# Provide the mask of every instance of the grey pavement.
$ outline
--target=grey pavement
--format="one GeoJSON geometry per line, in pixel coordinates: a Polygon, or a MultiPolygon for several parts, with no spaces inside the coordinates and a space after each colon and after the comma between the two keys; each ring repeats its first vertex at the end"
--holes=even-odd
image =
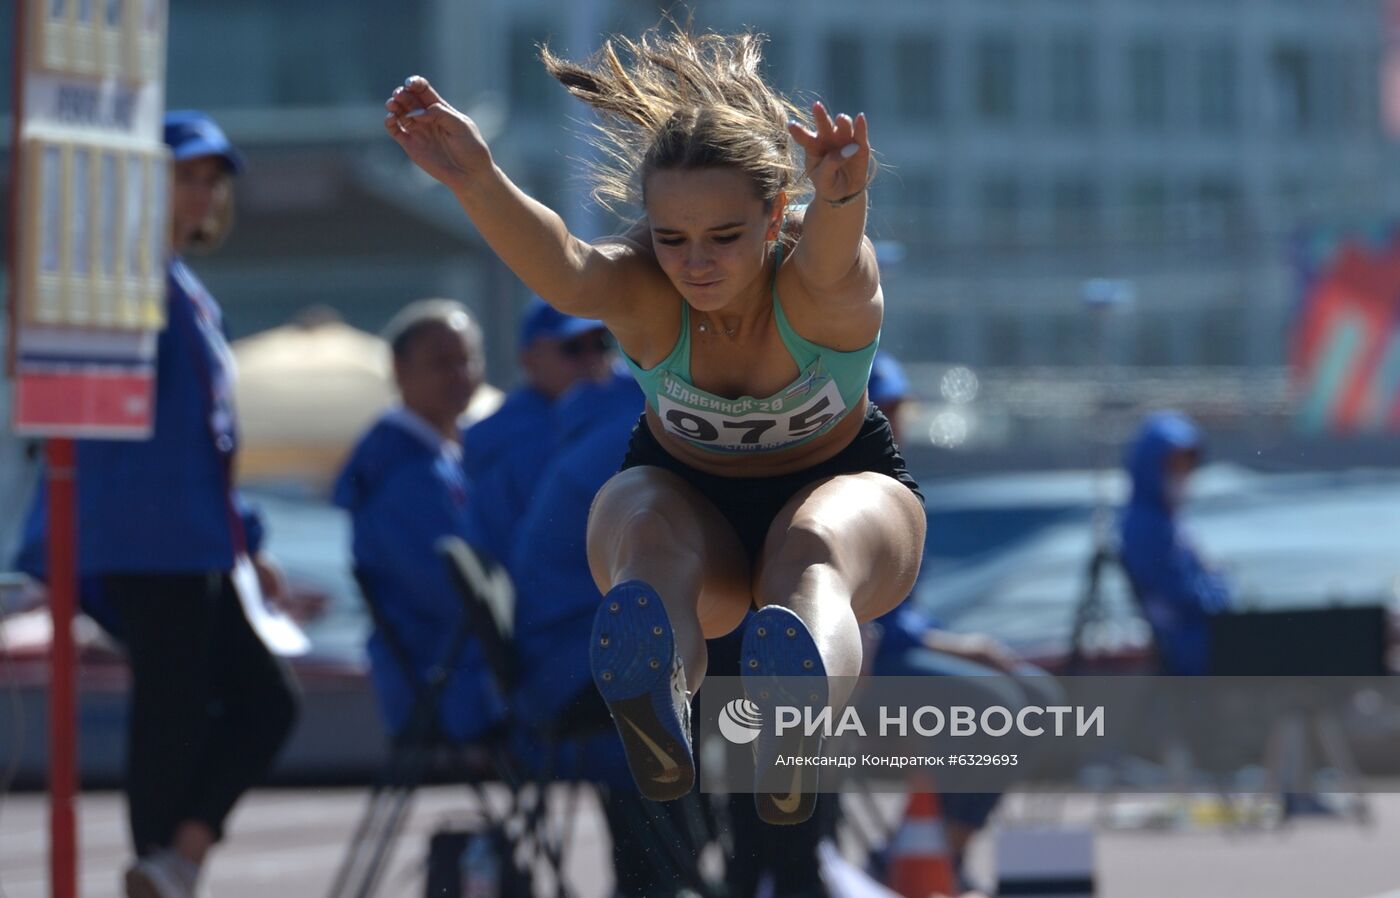
{"type": "MultiPolygon", "coordinates": [[[[1369,828],[1335,820],[1305,820],[1279,830],[1253,830],[1230,834],[1217,827],[1200,825],[1180,831],[1100,830],[1095,836],[1096,878],[1100,898],[1400,898],[1400,794],[1381,794],[1370,799],[1376,822],[1369,828]]],[[[243,801],[231,822],[231,838],[213,859],[208,882],[215,898],[258,898],[323,895],[362,805],[363,791],[353,789],[258,790],[243,801]]],[[[0,898],[47,898],[47,806],[42,794],[9,795],[0,810],[0,898]]],[[[118,793],[85,793],[80,803],[81,898],[109,898],[120,894],[119,877],[128,856],[123,805],[118,793]]],[[[449,787],[421,789],[380,895],[404,898],[422,895],[426,837],[441,821],[471,816],[466,791],[449,787]]],[[[610,893],[609,842],[597,804],[589,797],[579,805],[567,869],[578,898],[603,898],[610,893]]],[[[1061,820],[1084,822],[1093,817],[1094,803],[1081,796],[1055,802],[1055,814],[1061,820]]],[[[974,844],[972,872],[985,874],[990,865],[991,837],[974,844]]],[[[1006,813],[1016,817],[1045,802],[1012,795],[1006,813]]],[[[880,796],[891,814],[899,797],[880,796]]]]}

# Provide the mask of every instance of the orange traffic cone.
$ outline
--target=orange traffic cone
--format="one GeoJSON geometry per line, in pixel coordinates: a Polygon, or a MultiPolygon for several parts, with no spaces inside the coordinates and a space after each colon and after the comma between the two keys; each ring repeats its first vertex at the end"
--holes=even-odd
{"type": "Polygon", "coordinates": [[[928,898],[933,895],[957,895],[956,877],[943,824],[939,799],[936,793],[923,791],[910,793],[904,819],[890,847],[887,871],[887,886],[905,898],[928,898]]]}

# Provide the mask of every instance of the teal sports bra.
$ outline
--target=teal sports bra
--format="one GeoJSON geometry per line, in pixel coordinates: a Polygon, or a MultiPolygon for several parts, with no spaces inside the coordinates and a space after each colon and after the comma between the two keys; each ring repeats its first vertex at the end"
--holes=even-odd
{"type": "Polygon", "coordinates": [[[816,344],[798,335],[787,320],[776,290],[776,272],[782,261],[781,243],[777,252],[772,293],[774,314],[781,340],[798,366],[799,376],[784,389],[764,399],[745,395],[731,400],[696,388],[690,380],[691,340],[688,303],[683,300],[680,334],[669,355],[649,370],[622,353],[646,399],[668,433],[705,450],[735,454],[781,450],[799,445],[826,433],[857,405],[867,386],[874,357],[879,345],[879,333],[868,346],[846,353],[816,344]]]}

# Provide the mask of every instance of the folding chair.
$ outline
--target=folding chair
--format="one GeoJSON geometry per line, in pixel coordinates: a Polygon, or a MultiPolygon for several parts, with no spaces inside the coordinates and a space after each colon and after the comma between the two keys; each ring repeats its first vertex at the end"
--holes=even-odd
{"type": "MultiPolygon", "coordinates": [[[[442,537],[437,546],[475,624],[475,632],[501,695],[513,696],[522,676],[513,643],[515,595],[509,576],[502,566],[482,556],[459,537],[442,537]]],[[[548,788],[559,749],[565,741],[613,731],[611,716],[595,689],[588,685],[570,701],[556,719],[543,727],[527,723],[508,711],[508,725],[527,728],[546,745],[546,762],[535,780],[534,801],[527,806],[519,800],[513,808],[517,837],[527,841],[527,855],[546,862],[555,873],[556,896],[569,894],[560,871],[570,832],[548,833],[548,788]]],[[[671,878],[704,896],[723,894],[700,874],[697,861],[704,845],[712,841],[697,794],[691,794],[676,806],[687,832],[680,833],[670,814],[638,796],[632,813],[627,814],[628,837],[653,840],[661,846],[657,855],[668,858],[671,878]]],[[[576,789],[568,794],[571,810],[579,794],[576,789]]],[[[570,823],[578,816],[571,812],[563,816],[570,823]]],[[[518,800],[525,792],[517,789],[518,800]]]]}
{"type": "MultiPolygon", "coordinates": [[[[453,745],[441,729],[438,710],[456,661],[478,628],[469,608],[465,608],[441,658],[421,677],[400,635],[385,615],[363,570],[355,569],[354,576],[377,631],[387,647],[398,670],[414,688],[414,700],[405,726],[394,738],[389,760],[375,781],[366,806],[329,891],[328,898],[369,898],[375,893],[404,822],[413,793],[438,763],[464,773],[469,789],[495,776],[512,785],[518,782],[503,746],[504,728],[500,724],[476,743],[453,745]]],[[[477,798],[489,822],[496,824],[484,791],[478,790],[477,798]]]]}
{"type": "MultiPolygon", "coordinates": [[[[519,681],[520,671],[513,643],[515,595],[509,575],[501,565],[484,557],[459,537],[449,536],[441,538],[435,546],[463,603],[465,615],[478,642],[498,693],[509,701],[519,681]]],[[[542,775],[527,783],[512,775],[510,809],[501,823],[514,848],[523,848],[523,858],[512,858],[530,868],[542,861],[552,874],[556,896],[569,894],[562,875],[562,857],[568,834],[550,834],[548,829],[546,788],[551,777],[552,753],[566,736],[579,736],[600,730],[607,724],[605,707],[601,717],[586,700],[590,697],[585,693],[575,703],[571,718],[540,734],[551,751],[551,760],[542,775]]],[[[503,740],[511,727],[523,725],[510,710],[501,726],[503,740]]],[[[577,815],[570,813],[564,818],[571,822],[577,815]]]]}
{"type": "MultiPolygon", "coordinates": [[[[1116,550],[1112,547],[1100,545],[1093,551],[1085,571],[1085,587],[1074,613],[1070,641],[1070,650],[1063,672],[1068,676],[1084,675],[1087,671],[1086,636],[1092,628],[1102,624],[1108,619],[1109,611],[1104,598],[1105,572],[1116,568],[1127,581],[1133,598],[1133,607],[1145,621],[1139,591],[1123,566],[1116,550]]],[[[1157,668],[1157,648],[1149,627],[1149,650],[1153,668],[1157,668]]]]}
{"type": "MultiPolygon", "coordinates": [[[[1345,607],[1242,611],[1211,617],[1209,675],[1231,677],[1289,677],[1325,683],[1341,677],[1387,677],[1388,611],[1382,604],[1345,607]]],[[[1341,720],[1337,692],[1323,688],[1292,695],[1288,712],[1275,720],[1270,734],[1267,770],[1270,787],[1284,796],[1281,825],[1299,813],[1298,800],[1311,795],[1291,793],[1292,788],[1308,789],[1307,780],[1319,771],[1308,745],[1314,740],[1321,751],[1321,760],[1339,776],[1338,788],[1332,794],[1349,796],[1337,813],[1367,827],[1374,822],[1374,813],[1341,720]]]]}
{"type": "MultiPolygon", "coordinates": [[[[1154,676],[1164,675],[1161,647],[1151,625],[1141,584],[1133,577],[1115,547],[1098,546],[1087,567],[1085,592],[1076,608],[1071,637],[1071,650],[1066,667],[1066,676],[1086,674],[1085,635],[1092,626],[1103,622],[1108,616],[1103,596],[1104,574],[1116,569],[1127,585],[1133,609],[1147,627],[1149,673],[1154,676]]],[[[1189,786],[1197,778],[1196,753],[1184,739],[1174,738],[1162,747],[1160,758],[1150,759],[1115,756],[1106,768],[1112,778],[1100,785],[1096,813],[1100,823],[1107,824],[1121,793],[1117,787],[1121,783],[1139,786],[1142,772],[1157,773],[1154,767],[1166,772],[1180,804],[1193,790],[1189,786]],[[1137,775],[1128,773],[1133,764],[1141,765],[1137,775]]],[[[1224,775],[1216,774],[1209,777],[1211,789],[1232,823],[1249,818],[1243,796],[1233,793],[1224,775]]],[[[1170,706],[1165,709],[1154,708],[1152,713],[1176,713],[1170,706]]]]}

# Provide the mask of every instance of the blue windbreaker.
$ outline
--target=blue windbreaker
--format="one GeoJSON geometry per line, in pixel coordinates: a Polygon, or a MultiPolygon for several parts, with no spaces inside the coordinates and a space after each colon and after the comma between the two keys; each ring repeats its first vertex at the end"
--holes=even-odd
{"type": "MultiPolygon", "coordinates": [[[[255,554],[264,539],[260,516],[237,497],[230,480],[238,440],[232,402],[233,356],[224,335],[220,308],[191,270],[176,257],[168,270],[167,324],[158,337],[153,436],[146,441],[80,440],[77,444],[79,570],[85,576],[113,573],[183,573],[233,569],[235,552],[245,548],[255,554]]],[[[21,553],[26,571],[44,578],[45,488],[36,489],[21,553]]]]}
{"type": "Polygon", "coordinates": [[[1207,569],[1180,531],[1166,493],[1165,462],[1171,450],[1200,450],[1202,443],[1200,432],[1191,420],[1178,413],[1166,412],[1149,416],[1129,450],[1126,463],[1132,482],[1132,496],[1120,519],[1120,556],[1154,634],[1164,673],[1171,675],[1196,675],[1206,673],[1208,661],[1208,616],[1227,610],[1230,604],[1229,586],[1221,577],[1207,569]]]}
{"type": "MultiPolygon", "coordinates": [[[[443,440],[424,420],[400,408],[383,416],[359,441],[334,486],[333,501],[352,515],[352,556],[376,604],[404,644],[420,679],[442,658],[465,611],[434,545],[447,534],[471,539],[467,507],[472,499],[456,446],[443,440]]],[[[503,706],[493,687],[477,642],[469,640],[454,664],[441,705],[440,722],[445,733],[456,741],[474,739],[499,718],[503,706]]],[[[394,732],[404,727],[412,706],[415,687],[405,678],[383,635],[375,632],[368,643],[374,683],[388,727],[394,732]]]]}
{"type": "MultiPolygon", "coordinates": [[[[47,481],[42,475],[34,491],[12,567],[42,582],[47,582],[48,520],[47,481]]],[[[89,574],[81,576],[78,581],[78,599],[81,610],[106,630],[111,636],[120,641],[126,637],[115,604],[107,599],[99,576],[89,574]]]]}
{"type": "MultiPolygon", "coordinates": [[[[620,374],[608,383],[580,385],[561,398],[556,408],[557,452],[542,475],[532,503],[520,522],[512,566],[517,573],[516,644],[522,675],[515,703],[522,718],[537,725],[554,718],[575,697],[594,688],[589,674],[588,645],[593,616],[601,597],[589,570],[586,547],[587,518],[596,493],[621,466],[633,426],[643,409],[644,397],[630,375],[620,374]]],[[[567,744],[553,766],[560,775],[581,776],[619,788],[635,789],[616,732],[611,730],[591,739],[567,744]]],[[[517,750],[525,760],[539,757],[541,749],[522,734],[517,750]]]]}
{"type": "Polygon", "coordinates": [[[496,412],[466,429],[463,435],[463,467],[476,489],[474,513],[480,525],[477,547],[509,568],[512,548],[520,521],[538,484],[541,474],[555,447],[553,404],[544,394],[530,386],[512,390],[496,412]]]}
{"type": "Polygon", "coordinates": [[[643,408],[643,395],[629,376],[621,375],[602,385],[589,384],[576,387],[559,400],[555,414],[559,449],[541,476],[532,503],[523,515],[511,558],[517,593],[515,625],[516,642],[526,671],[547,671],[538,700],[546,705],[565,698],[589,681],[587,657],[588,634],[600,596],[589,569],[586,547],[587,520],[594,495],[620,467],[633,426],[643,408]]]}

